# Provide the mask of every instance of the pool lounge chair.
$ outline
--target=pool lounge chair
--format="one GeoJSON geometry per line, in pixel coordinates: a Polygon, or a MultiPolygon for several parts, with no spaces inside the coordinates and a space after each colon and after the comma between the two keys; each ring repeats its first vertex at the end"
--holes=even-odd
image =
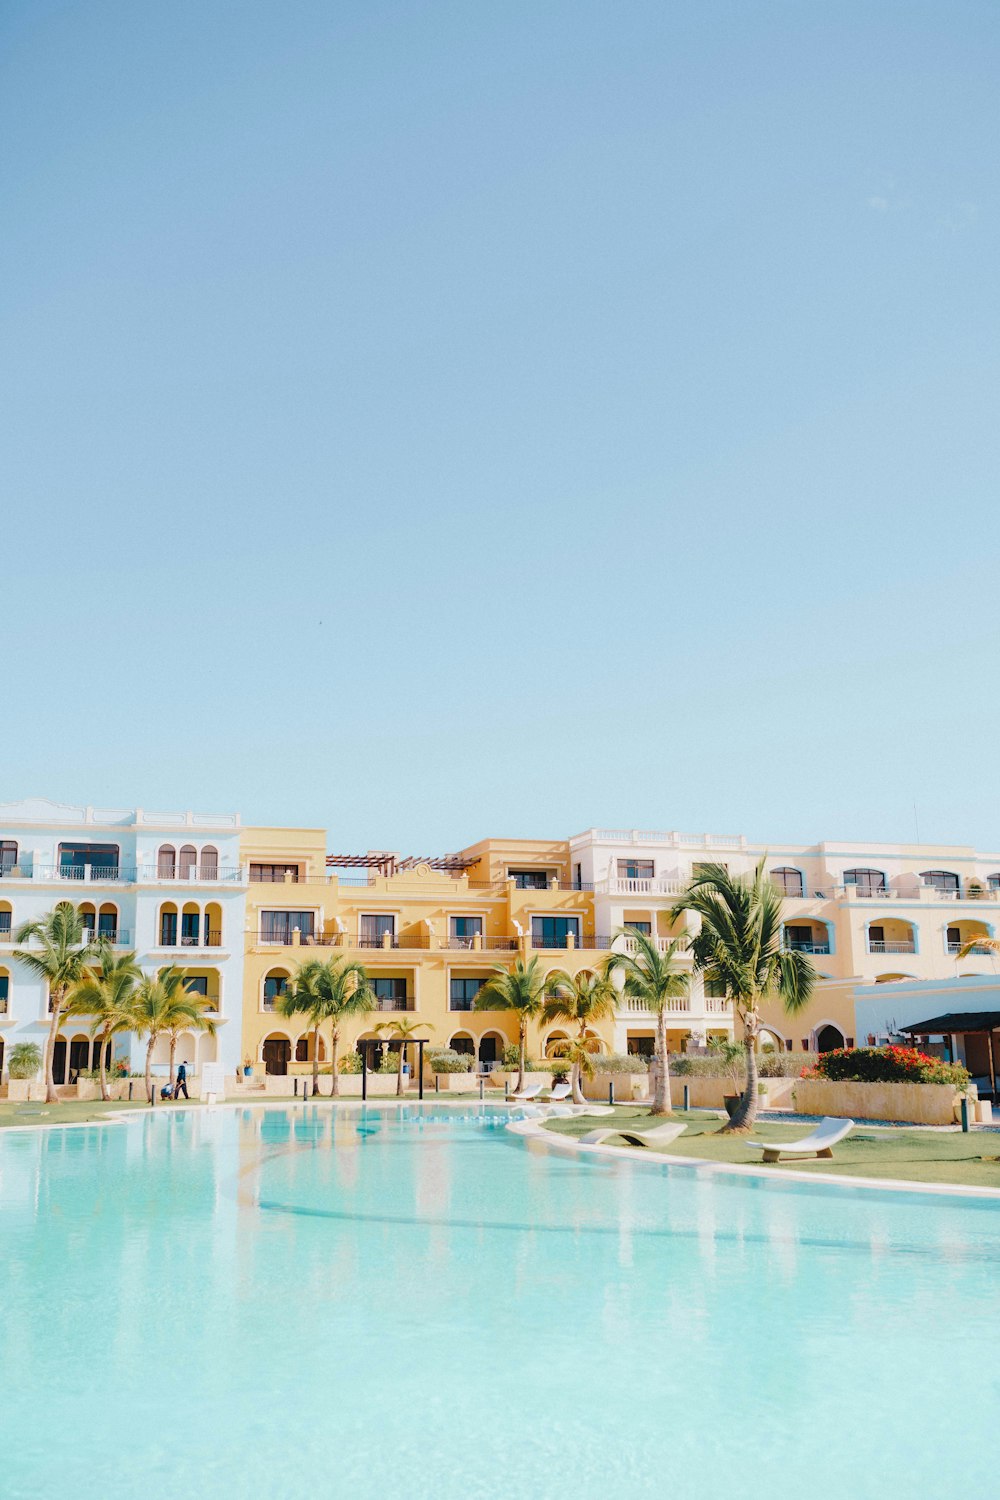
{"type": "Polygon", "coordinates": [[[572,1086],[568,1083],[560,1083],[552,1087],[547,1097],[547,1102],[560,1102],[570,1098],[572,1091],[572,1086]]]}
{"type": "Polygon", "coordinates": [[[749,1147],[762,1150],[764,1163],[776,1163],[783,1154],[790,1156],[815,1156],[819,1158],[832,1158],[832,1147],[847,1136],[854,1127],[854,1120],[824,1117],[814,1131],[807,1136],[793,1142],[767,1142],[750,1140],[746,1142],[749,1147]]]}
{"type": "Polygon", "coordinates": [[[525,1102],[537,1099],[543,1087],[542,1083],[537,1082],[526,1085],[520,1092],[514,1092],[509,1095],[510,1099],[520,1102],[525,1102]]]}
{"type": "Polygon", "coordinates": [[[630,1144],[642,1147],[650,1147],[669,1144],[680,1136],[686,1128],[686,1124],[670,1122],[645,1130],[628,1129],[617,1126],[599,1128],[588,1132],[579,1138],[581,1143],[591,1145],[600,1144],[610,1137],[618,1135],[630,1144]]]}

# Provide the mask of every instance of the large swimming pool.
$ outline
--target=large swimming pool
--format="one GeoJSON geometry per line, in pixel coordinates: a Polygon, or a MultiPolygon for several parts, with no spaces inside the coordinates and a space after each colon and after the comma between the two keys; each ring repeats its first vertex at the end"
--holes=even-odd
{"type": "Polygon", "coordinates": [[[683,1500],[745,1492],[848,1500],[986,1495],[995,1492],[998,1383],[993,1345],[1000,1304],[1000,1207],[992,1203],[770,1182],[595,1159],[580,1161],[505,1132],[495,1108],[306,1107],[161,1113],[120,1125],[0,1134],[0,1242],[3,1248],[1,1493],[8,1500],[41,1496],[341,1497],[362,1500],[399,1496],[683,1500]]]}

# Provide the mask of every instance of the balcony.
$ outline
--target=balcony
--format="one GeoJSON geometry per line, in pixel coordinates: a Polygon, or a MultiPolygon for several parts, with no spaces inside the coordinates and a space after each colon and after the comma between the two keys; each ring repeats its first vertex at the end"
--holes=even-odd
{"type": "Polygon", "coordinates": [[[172,866],[168,864],[147,864],[139,866],[132,878],[140,883],[150,883],[176,885],[204,885],[229,884],[240,885],[248,883],[246,872],[242,866],[224,866],[203,862],[200,866],[193,864],[189,866],[172,866]]]}
{"type": "Polygon", "coordinates": [[[220,948],[222,944],[222,936],[221,931],[210,930],[199,935],[181,934],[165,934],[161,932],[160,940],[156,947],[165,949],[182,948],[220,948]]]}
{"type": "Polygon", "coordinates": [[[492,952],[509,952],[516,951],[518,947],[518,939],[513,937],[490,937],[478,935],[460,937],[451,936],[442,940],[441,947],[450,951],[475,952],[479,951],[492,952]]]}
{"type": "MultiPolygon", "coordinates": [[[[969,949],[964,956],[969,957],[973,956],[992,957],[997,957],[996,953],[988,947],[977,943],[969,949]]],[[[946,951],[951,955],[959,955],[964,945],[962,941],[948,940],[946,944],[946,951]]]]}
{"type": "MultiPolygon", "coordinates": [[[[125,929],[116,929],[109,931],[99,931],[95,932],[90,929],[86,929],[87,941],[104,943],[117,947],[132,947],[132,932],[125,929]]],[[[2,941],[2,934],[0,934],[0,941],[2,941]]]]}
{"type": "Polygon", "coordinates": [[[914,954],[916,950],[915,940],[890,941],[868,940],[867,953],[876,955],[893,954],[914,954]]]}
{"type": "Polygon", "coordinates": [[[403,1012],[415,1010],[414,1000],[412,996],[376,996],[375,1009],[382,1012],[403,1012]]]}
{"type": "Polygon", "coordinates": [[[829,955],[831,951],[829,942],[795,939],[783,941],[782,947],[787,951],[798,952],[813,955],[829,955]]]}
{"type": "Polygon", "coordinates": [[[676,879],[663,877],[635,878],[612,876],[602,882],[598,882],[593,888],[599,893],[613,896],[658,896],[679,897],[686,889],[685,883],[676,879]]]}

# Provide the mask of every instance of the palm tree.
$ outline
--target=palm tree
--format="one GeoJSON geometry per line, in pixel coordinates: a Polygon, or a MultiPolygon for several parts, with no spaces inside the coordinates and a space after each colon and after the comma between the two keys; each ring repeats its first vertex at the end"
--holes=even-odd
{"type": "Polygon", "coordinates": [[[611,953],[607,962],[609,977],[619,973],[624,975],[623,993],[655,1017],[655,1036],[654,1047],[655,1075],[650,1114],[669,1115],[672,1111],[667,1023],[672,1001],[686,996],[690,983],[690,974],[678,966],[678,954],[684,948],[684,938],[675,938],[662,952],[655,937],[637,929],[622,929],[616,936],[628,939],[631,951],[611,953]]]}
{"type": "MultiPolygon", "coordinates": [[[[617,997],[613,983],[606,969],[597,974],[588,971],[572,974],[562,969],[549,975],[546,985],[546,991],[550,998],[545,1003],[542,1014],[544,1022],[559,1020],[570,1022],[576,1026],[578,1043],[584,1043],[590,1024],[613,1016],[617,997]]],[[[572,1099],[579,1104],[585,1103],[581,1085],[581,1062],[578,1048],[571,1062],[572,1099]]],[[[593,1048],[585,1048],[583,1053],[588,1054],[593,1048]]],[[[564,1050],[560,1055],[570,1055],[564,1050]]]]}
{"type": "Polygon", "coordinates": [[[1000,938],[984,934],[976,934],[963,942],[956,955],[956,960],[963,959],[983,948],[993,955],[1000,955],[1000,938]]]}
{"type": "Polygon", "coordinates": [[[305,1014],[313,1032],[313,1095],[317,1093],[319,1066],[319,1028],[324,1021],[330,1022],[331,1060],[331,1098],[339,1094],[338,1059],[337,1055],[341,1024],[346,1018],[370,1013],[376,1006],[365,966],[358,961],[335,956],[327,961],[312,959],[302,963],[278,1001],[278,1010],[285,1017],[305,1014]]]}
{"type": "Polygon", "coordinates": [[[171,1057],[175,1036],[183,1028],[204,1029],[214,1033],[214,1024],[204,1013],[203,999],[188,990],[186,976],[177,965],[162,967],[155,976],[146,975],[137,988],[133,1002],[134,1028],[137,1033],[148,1037],[145,1064],[145,1081],[147,1097],[152,1100],[151,1060],[155,1043],[161,1035],[168,1034],[172,1036],[171,1057]]]}
{"type": "Polygon", "coordinates": [[[580,1035],[569,1039],[560,1039],[552,1043],[552,1054],[566,1058],[570,1063],[572,1075],[574,1079],[574,1100],[578,1103],[586,1103],[581,1088],[577,1099],[577,1081],[582,1075],[591,1077],[595,1070],[592,1054],[599,1049],[600,1043],[595,1038],[585,1035],[580,1035]]]}
{"type": "Polygon", "coordinates": [[[49,1033],[46,1041],[44,1066],[47,1103],[57,1101],[53,1071],[54,1050],[64,1007],[69,991],[82,979],[88,967],[100,954],[98,943],[88,939],[81,913],[71,902],[61,902],[43,918],[22,924],[16,931],[16,942],[21,945],[34,939],[41,945],[38,949],[16,949],[12,956],[48,984],[50,1015],[49,1033]]]}
{"type": "Polygon", "coordinates": [[[731,876],[724,864],[706,864],[673,908],[673,914],[692,913],[700,918],[700,928],[690,941],[695,966],[710,982],[722,986],[742,1024],[747,1077],[743,1099],[724,1129],[734,1132],[748,1132],[757,1117],[758,1095],[756,1048],[762,1001],[777,997],[790,1015],[801,1011],[810,999],[817,973],[809,958],[800,951],[784,949],[782,939],[782,897],[767,874],[763,857],[751,876],[731,876]]]}
{"type": "Polygon", "coordinates": [[[112,1035],[133,1030],[135,1025],[133,1005],[137,987],[143,976],[133,952],[116,953],[109,945],[103,945],[97,967],[87,970],[70,992],[65,1010],[65,1016],[92,1017],[91,1037],[99,1037],[100,1077],[101,1098],[106,1101],[110,1097],[107,1078],[107,1051],[112,1035]]]}
{"type": "Polygon", "coordinates": [[[210,1003],[207,998],[199,995],[187,988],[187,976],[184,971],[180,971],[185,983],[184,994],[192,999],[198,1013],[198,1019],[193,1023],[186,1021],[179,1015],[167,1029],[169,1040],[169,1082],[172,1090],[176,1082],[175,1052],[180,1035],[186,1029],[204,1033],[213,1038],[218,1030],[214,1020],[207,1012],[210,1003]]]}
{"type": "Polygon", "coordinates": [[[389,1022],[381,1023],[374,1028],[377,1034],[387,1031],[391,1033],[389,1041],[399,1041],[397,1068],[397,1096],[402,1096],[404,1092],[403,1083],[403,1068],[405,1056],[406,1043],[414,1039],[417,1030],[424,1029],[433,1030],[433,1027],[421,1022],[412,1022],[405,1020],[396,1020],[389,1022]]]}
{"type": "Polygon", "coordinates": [[[527,1029],[528,1022],[541,1016],[546,1000],[546,982],[541,972],[539,959],[535,957],[526,965],[519,957],[510,971],[500,964],[493,967],[490,977],[478,992],[474,1004],[475,1010],[511,1010],[517,1013],[519,1030],[519,1067],[517,1093],[524,1089],[527,1029]]]}

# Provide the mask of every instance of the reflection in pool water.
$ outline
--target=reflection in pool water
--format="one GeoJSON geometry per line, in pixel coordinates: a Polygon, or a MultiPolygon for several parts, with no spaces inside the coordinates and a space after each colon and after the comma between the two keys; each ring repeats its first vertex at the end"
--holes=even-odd
{"type": "Polygon", "coordinates": [[[540,1497],[571,1487],[574,1498],[713,1495],[747,1481],[818,1499],[990,1493],[997,1383],[987,1351],[1000,1277],[1000,1210],[996,1204],[700,1174],[638,1162],[580,1161],[512,1137],[496,1108],[317,1106],[283,1110],[222,1109],[150,1116],[123,1125],[0,1135],[0,1217],[5,1255],[3,1322],[5,1432],[16,1436],[0,1457],[0,1492],[9,1500],[61,1490],[78,1497],[148,1494],[164,1484],[196,1496],[418,1495],[540,1497]]]}

